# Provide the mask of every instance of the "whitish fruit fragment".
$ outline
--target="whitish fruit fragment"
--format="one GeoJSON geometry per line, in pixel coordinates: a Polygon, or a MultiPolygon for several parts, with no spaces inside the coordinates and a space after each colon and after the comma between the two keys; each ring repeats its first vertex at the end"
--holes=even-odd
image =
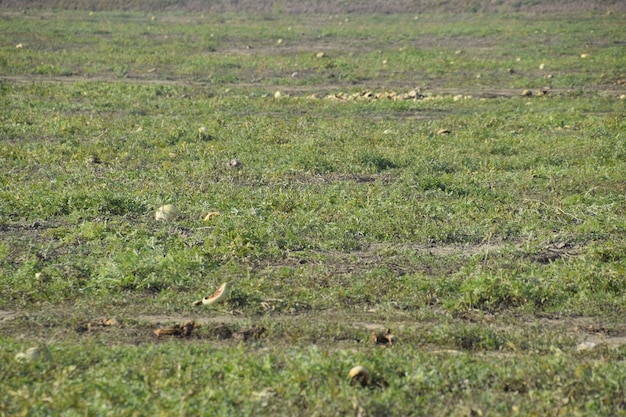
{"type": "Polygon", "coordinates": [[[351,378],[351,385],[356,385],[354,384],[359,383],[362,387],[366,387],[371,381],[371,374],[369,370],[363,366],[358,365],[352,368],[349,373],[349,377],[351,378]]]}
{"type": "Polygon", "coordinates": [[[160,207],[156,210],[155,215],[155,220],[161,220],[168,221],[173,220],[180,216],[181,213],[179,211],[174,205],[168,204],[160,207]]]}
{"type": "Polygon", "coordinates": [[[230,290],[229,284],[226,282],[221,285],[212,295],[204,297],[202,300],[194,302],[194,305],[201,305],[199,304],[209,305],[214,304],[220,302],[226,301],[228,298],[230,290]]]}

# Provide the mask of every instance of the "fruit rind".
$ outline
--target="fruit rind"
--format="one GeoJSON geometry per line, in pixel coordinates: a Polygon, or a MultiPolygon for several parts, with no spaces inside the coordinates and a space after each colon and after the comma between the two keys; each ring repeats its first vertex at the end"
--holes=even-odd
{"type": "Polygon", "coordinates": [[[223,283],[213,294],[202,299],[202,304],[209,305],[224,301],[228,298],[229,292],[228,283],[223,283]]]}

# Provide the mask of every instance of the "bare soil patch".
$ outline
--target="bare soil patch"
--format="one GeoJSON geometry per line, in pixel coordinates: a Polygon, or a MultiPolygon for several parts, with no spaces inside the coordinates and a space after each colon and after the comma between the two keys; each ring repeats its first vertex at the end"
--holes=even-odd
{"type": "MultiPolygon", "coordinates": [[[[403,339],[414,341],[415,335],[426,334],[441,324],[439,320],[420,320],[371,310],[366,312],[317,311],[301,314],[268,314],[255,317],[235,316],[221,312],[207,311],[190,314],[155,315],[141,314],[112,318],[85,319],[77,316],[71,308],[61,308],[52,317],[49,312],[46,317],[24,312],[0,310],[0,328],[4,336],[10,336],[35,343],[57,343],[61,341],[71,341],[92,340],[114,345],[134,345],[178,340],[182,342],[225,343],[255,342],[264,345],[278,345],[319,344],[329,349],[343,349],[369,343],[372,334],[390,329],[397,338],[397,343],[401,344],[403,339]],[[317,325],[323,326],[335,322],[343,331],[334,331],[332,336],[326,335],[303,334],[299,329],[317,325]],[[192,322],[197,326],[186,335],[174,334],[157,337],[154,331],[192,322]]],[[[501,331],[525,329],[537,335],[560,335],[564,338],[571,338],[581,350],[604,346],[611,349],[626,346],[626,325],[594,317],[547,317],[523,316],[511,314],[494,315],[476,311],[460,314],[451,319],[442,311],[442,320],[448,325],[467,323],[501,331]]],[[[426,342],[424,350],[439,350],[442,346],[431,346],[426,342]]],[[[508,354],[507,349],[496,353],[508,354]]]]}

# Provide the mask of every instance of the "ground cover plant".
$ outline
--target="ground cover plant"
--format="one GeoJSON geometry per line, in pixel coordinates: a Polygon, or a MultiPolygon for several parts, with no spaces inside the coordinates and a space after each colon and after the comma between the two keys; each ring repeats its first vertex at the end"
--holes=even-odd
{"type": "Polygon", "coordinates": [[[345,415],[368,416],[441,415],[624,415],[625,393],[626,140],[623,12],[480,13],[378,14],[286,14],[279,8],[265,14],[37,10],[9,8],[0,15],[0,184],[0,414],[5,415],[345,415]],[[225,281],[232,287],[226,304],[194,305],[225,281]],[[356,364],[367,367],[373,376],[364,388],[347,375],[356,364]],[[155,212],[165,204],[175,205],[180,214],[169,220],[155,220],[155,212]]]}

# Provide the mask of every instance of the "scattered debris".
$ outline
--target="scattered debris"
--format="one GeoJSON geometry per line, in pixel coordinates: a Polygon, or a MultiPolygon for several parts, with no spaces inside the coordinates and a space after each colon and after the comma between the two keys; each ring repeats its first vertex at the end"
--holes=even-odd
{"type": "Polygon", "coordinates": [[[236,168],[238,169],[242,167],[242,164],[238,159],[234,158],[229,161],[228,166],[231,168],[236,168]]]}
{"type": "Polygon", "coordinates": [[[233,330],[227,325],[223,323],[211,327],[207,329],[210,337],[215,339],[222,340],[229,339],[233,337],[233,330]]]}
{"type": "Polygon", "coordinates": [[[263,327],[251,327],[253,328],[241,330],[232,334],[232,337],[237,340],[247,341],[251,339],[258,339],[265,333],[266,329],[263,327]]]}
{"type": "Polygon", "coordinates": [[[99,328],[108,327],[116,327],[121,325],[115,318],[101,318],[88,322],[83,322],[76,327],[75,331],[80,334],[90,332],[95,329],[99,328]]]}
{"type": "Polygon", "coordinates": [[[397,339],[395,335],[392,334],[390,329],[380,332],[373,331],[370,336],[370,341],[378,345],[382,345],[386,347],[394,345],[397,343],[397,339]]]}
{"type": "Polygon", "coordinates": [[[448,134],[451,133],[451,130],[443,128],[441,130],[440,128],[437,132],[438,135],[448,134]]]}
{"type": "Polygon", "coordinates": [[[532,91],[531,91],[527,89],[523,90],[520,94],[522,96],[533,96],[532,91]]]}
{"type": "Polygon", "coordinates": [[[398,93],[394,91],[375,93],[371,91],[363,90],[360,92],[350,94],[346,94],[342,92],[326,96],[326,99],[331,100],[347,101],[362,100],[377,100],[381,99],[397,101],[402,100],[418,100],[426,97],[420,93],[417,88],[406,93],[398,93]]]}
{"type": "Polygon", "coordinates": [[[180,324],[165,328],[160,328],[155,330],[154,333],[158,339],[162,336],[188,337],[189,337],[193,330],[201,327],[202,326],[194,321],[188,321],[180,324]]]}
{"type": "Polygon", "coordinates": [[[114,318],[102,318],[91,322],[90,325],[92,326],[113,327],[118,326],[120,325],[119,321],[114,318]]]}

